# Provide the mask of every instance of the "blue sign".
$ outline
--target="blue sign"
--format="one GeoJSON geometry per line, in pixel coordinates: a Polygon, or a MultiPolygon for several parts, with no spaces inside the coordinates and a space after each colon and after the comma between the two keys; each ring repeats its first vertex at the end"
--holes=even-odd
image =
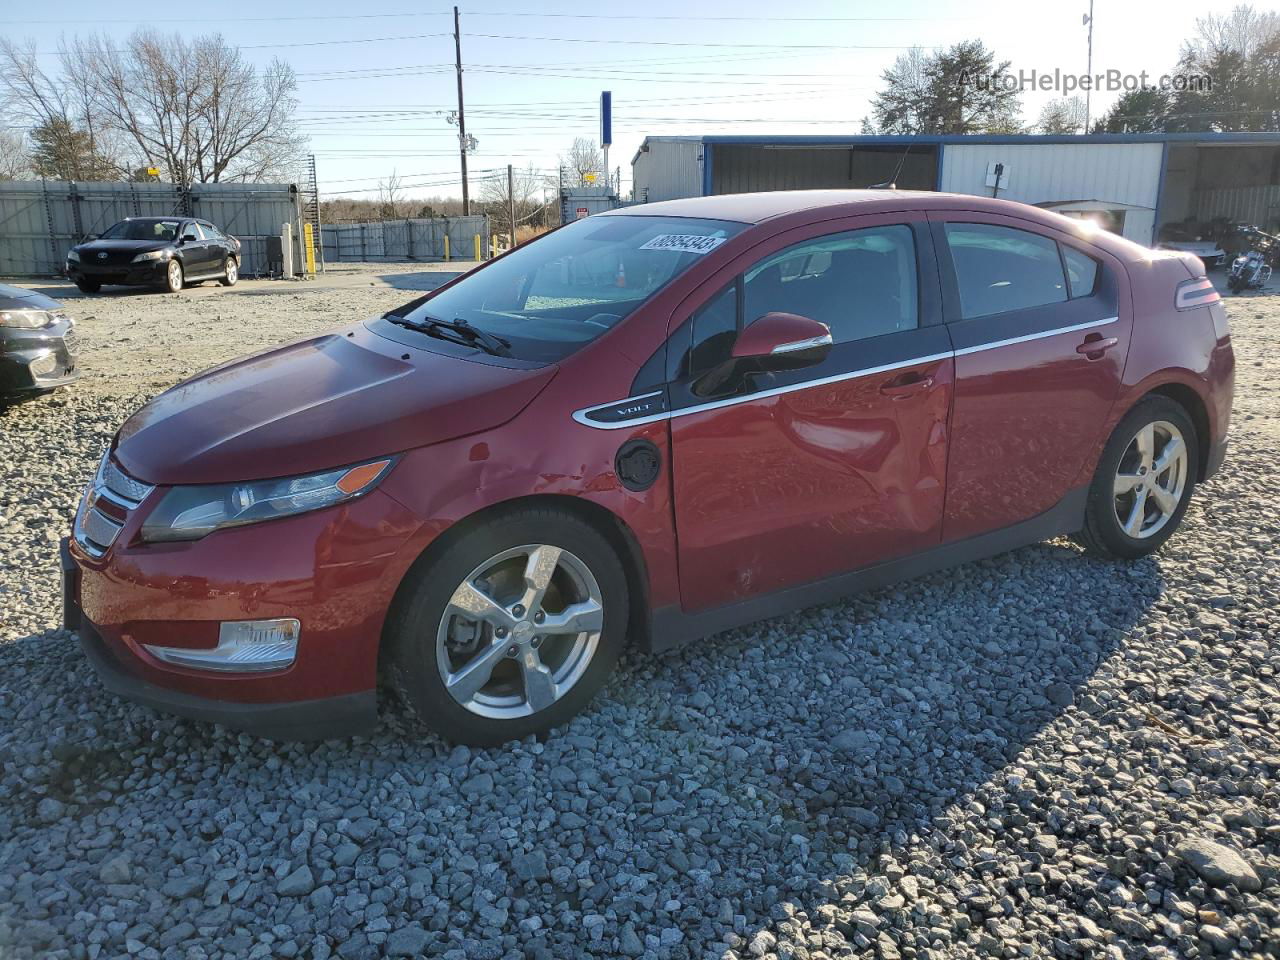
{"type": "Polygon", "coordinates": [[[603,91],[600,100],[600,146],[608,146],[612,144],[611,91],[603,91]]]}

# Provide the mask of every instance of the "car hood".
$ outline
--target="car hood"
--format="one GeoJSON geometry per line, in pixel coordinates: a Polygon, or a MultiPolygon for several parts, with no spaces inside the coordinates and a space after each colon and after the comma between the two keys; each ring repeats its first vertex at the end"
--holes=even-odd
{"type": "Polygon", "coordinates": [[[155,397],[125,422],[115,439],[115,457],[128,473],[151,484],[221,483],[311,473],[420,447],[495,427],[514,417],[554,378],[556,367],[516,368],[410,348],[359,328],[306,339],[209,370],[155,397]]]}
{"type": "Polygon", "coordinates": [[[102,252],[113,253],[130,253],[134,254],[159,250],[172,246],[172,242],[161,240],[99,239],[80,244],[73,248],[77,252],[82,255],[102,252]]]}
{"type": "Polygon", "coordinates": [[[22,309],[43,310],[53,312],[60,312],[63,308],[61,303],[36,291],[0,283],[0,309],[6,309],[15,310],[22,309]]]}

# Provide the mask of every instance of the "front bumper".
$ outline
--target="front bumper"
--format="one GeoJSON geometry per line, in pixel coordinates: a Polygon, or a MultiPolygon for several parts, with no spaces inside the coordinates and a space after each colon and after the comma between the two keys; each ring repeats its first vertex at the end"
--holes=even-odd
{"type": "Polygon", "coordinates": [[[66,274],[74,283],[83,280],[101,284],[136,285],[143,285],[161,282],[165,277],[168,265],[168,260],[153,260],[136,264],[132,263],[99,265],[92,263],[79,263],[72,261],[66,262],[66,274]]]}
{"type": "Polygon", "coordinates": [[[51,390],[80,379],[76,366],[76,352],[69,322],[63,321],[41,330],[30,330],[10,328],[0,329],[0,397],[51,390]],[[32,364],[53,357],[52,369],[33,373],[32,364]]]}
{"type": "Polygon", "coordinates": [[[281,703],[237,703],[204,698],[158,686],[130,673],[113,655],[95,626],[80,617],[78,631],[83,649],[105,688],[116,695],[159,711],[200,721],[217,723],[261,737],[276,740],[318,740],[366,734],[376,727],[377,703],[375,690],[328,698],[281,703]]]}
{"type": "Polygon", "coordinates": [[[151,497],[131,513],[114,544],[100,556],[91,555],[75,540],[63,541],[65,619],[70,630],[79,624],[82,643],[108,689],[166,712],[220,723],[270,738],[317,739],[366,732],[375,723],[378,651],[385,614],[413,554],[407,542],[422,524],[396,501],[376,491],[338,507],[217,532],[194,542],[146,544],[136,538],[151,497]],[[224,672],[165,662],[151,652],[154,645],[198,650],[215,647],[221,622],[294,617],[301,624],[296,657],[286,668],[265,672],[224,672]]]}

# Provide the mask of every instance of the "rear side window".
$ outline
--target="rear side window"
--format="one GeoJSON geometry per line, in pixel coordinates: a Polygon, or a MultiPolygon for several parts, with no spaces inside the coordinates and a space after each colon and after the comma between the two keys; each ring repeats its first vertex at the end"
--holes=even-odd
{"type": "Polygon", "coordinates": [[[963,320],[1066,301],[1068,297],[1067,283],[1057,243],[1050,238],[1018,229],[985,224],[946,223],[945,232],[955,271],[963,320]]]}
{"type": "Polygon", "coordinates": [[[916,255],[912,229],[904,225],[891,225],[844,232],[807,240],[775,253],[749,268],[744,279],[744,321],[747,325],[771,311],[798,314],[827,324],[837,344],[917,328],[918,322],[916,255]]]}
{"type": "Polygon", "coordinates": [[[1095,288],[1098,272],[1098,264],[1096,260],[1070,246],[1062,245],[1063,256],[1068,278],[1071,299],[1091,296],[1095,288]]]}
{"type": "Polygon", "coordinates": [[[199,225],[207,238],[212,239],[222,239],[223,237],[222,233],[215,227],[207,223],[201,222],[199,225]]]}

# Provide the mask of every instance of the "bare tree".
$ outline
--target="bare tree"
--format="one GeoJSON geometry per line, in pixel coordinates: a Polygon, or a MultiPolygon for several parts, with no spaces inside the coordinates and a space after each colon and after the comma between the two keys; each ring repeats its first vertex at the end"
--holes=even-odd
{"type": "Polygon", "coordinates": [[[592,140],[584,137],[578,137],[573,141],[567,157],[561,157],[561,166],[567,169],[572,186],[588,186],[587,174],[601,174],[603,163],[601,154],[592,140]]]}
{"type": "Polygon", "coordinates": [[[105,37],[78,38],[63,50],[63,70],[67,75],[87,77],[96,106],[104,121],[127,138],[138,155],[164,168],[172,182],[181,183],[268,179],[296,163],[304,142],[294,123],[296,79],[290,66],[276,59],[260,72],[218,34],[186,40],[179,35],[165,36],[149,31],[137,31],[121,46],[105,37]]]}
{"type": "MultiPolygon", "coordinates": [[[[930,84],[927,70],[931,57],[921,47],[913,47],[896,58],[892,66],[883,72],[882,78],[885,88],[871,105],[877,132],[884,134],[912,134],[924,131],[928,123],[924,112],[930,100],[930,84]]],[[[864,120],[864,131],[872,125],[864,120]]]]}
{"type": "Polygon", "coordinates": [[[1085,120],[1085,103],[1079,96],[1073,96],[1053,99],[1047,102],[1042,109],[1036,125],[1037,132],[1045,134],[1075,134],[1083,131],[1085,120]]]}
{"type": "Polygon", "coordinates": [[[91,107],[93,98],[82,77],[63,70],[59,75],[50,75],[39,66],[35,43],[19,44],[8,38],[0,37],[0,100],[9,115],[26,123],[37,143],[39,159],[38,175],[61,179],[90,180],[110,179],[120,175],[128,165],[117,139],[102,130],[91,107]]]}
{"type": "Polygon", "coordinates": [[[1280,32],[1280,11],[1257,11],[1250,5],[1236,5],[1229,14],[1221,15],[1211,13],[1196,21],[1196,36],[1183,44],[1183,56],[1199,60],[1207,60],[1228,51],[1238,55],[1243,60],[1250,60],[1280,32]]]}
{"type": "Polygon", "coordinates": [[[383,180],[379,181],[377,205],[377,211],[379,218],[384,220],[400,218],[407,215],[405,210],[406,206],[402,181],[397,172],[393,170],[390,176],[383,180]]]}
{"type": "Polygon", "coordinates": [[[21,132],[17,130],[0,129],[0,180],[11,180],[24,179],[32,174],[31,158],[21,132]]]}
{"type": "MultiPolygon", "coordinates": [[[[531,163],[525,170],[514,170],[513,189],[516,228],[533,223],[541,225],[540,220],[546,209],[541,197],[546,184],[531,163]]],[[[479,195],[493,224],[494,232],[500,236],[512,233],[507,177],[504,171],[495,174],[481,182],[479,195]]]]}

